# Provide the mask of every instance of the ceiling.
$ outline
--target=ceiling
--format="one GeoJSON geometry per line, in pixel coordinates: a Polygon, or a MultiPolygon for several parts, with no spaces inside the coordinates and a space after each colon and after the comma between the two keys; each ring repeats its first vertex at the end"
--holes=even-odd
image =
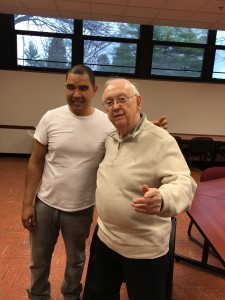
{"type": "Polygon", "coordinates": [[[55,17],[92,20],[110,21],[152,25],[162,25],[182,27],[186,27],[225,30],[225,0],[0,0],[0,13],[33,15],[55,17]]]}

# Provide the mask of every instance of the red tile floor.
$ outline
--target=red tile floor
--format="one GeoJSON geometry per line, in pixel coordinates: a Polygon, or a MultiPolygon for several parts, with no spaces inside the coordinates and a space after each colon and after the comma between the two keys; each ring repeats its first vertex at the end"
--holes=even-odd
{"type": "MultiPolygon", "coordinates": [[[[21,205],[24,187],[24,177],[28,159],[24,158],[18,158],[0,157],[0,203],[1,207],[0,212],[0,300],[20,300],[27,299],[26,288],[29,284],[30,277],[29,266],[30,255],[29,244],[29,234],[21,225],[20,217],[21,205]]],[[[182,263],[175,262],[174,268],[173,287],[173,300],[225,300],[225,278],[188,266],[182,263]]],[[[187,236],[187,229],[189,221],[188,216],[184,213],[177,217],[176,252],[185,255],[197,258],[201,258],[201,251],[198,246],[189,240],[187,236]]],[[[52,287],[52,300],[61,300],[63,299],[60,293],[60,287],[63,276],[65,261],[64,248],[61,237],[60,237],[56,247],[52,261],[52,265],[50,279],[52,287]]],[[[89,253],[89,248],[91,237],[96,221],[96,213],[92,227],[91,234],[87,242],[87,247],[86,252],[88,261],[89,253]]],[[[193,177],[198,181],[201,171],[195,168],[191,168],[193,177]]],[[[125,285],[121,288],[121,300],[128,300],[125,285]]],[[[214,258],[210,256],[210,262],[218,266],[222,265],[214,258]]],[[[82,281],[84,283],[86,271],[86,265],[82,281]]]]}

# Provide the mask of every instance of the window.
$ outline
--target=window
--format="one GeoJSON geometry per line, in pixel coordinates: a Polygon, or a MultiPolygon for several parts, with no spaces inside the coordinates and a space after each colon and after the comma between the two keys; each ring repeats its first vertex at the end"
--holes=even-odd
{"type": "Polygon", "coordinates": [[[202,74],[202,70],[205,51],[205,44],[207,43],[208,35],[208,30],[188,28],[184,28],[163,26],[154,26],[153,33],[153,50],[151,70],[151,75],[164,76],[189,77],[194,78],[201,78],[202,74]]]}
{"type": "Polygon", "coordinates": [[[35,16],[14,15],[15,29],[17,33],[17,65],[24,67],[49,68],[66,69],[71,67],[73,59],[72,54],[76,56],[76,49],[73,48],[73,40],[79,41],[77,47],[84,45],[84,49],[82,49],[83,56],[82,61],[86,64],[93,68],[94,71],[105,72],[135,74],[136,68],[137,46],[140,36],[140,25],[114,22],[93,21],[83,20],[83,35],[78,37],[78,33],[74,31],[74,21],[70,19],[47,18],[35,16]]]}
{"type": "Polygon", "coordinates": [[[140,36],[140,25],[124,23],[95,21],[83,21],[84,47],[84,63],[90,66],[95,71],[118,73],[122,73],[135,74],[136,68],[137,46],[140,36]]]}
{"type": "Polygon", "coordinates": [[[14,18],[15,29],[18,30],[17,39],[17,65],[20,66],[43,68],[66,69],[70,68],[72,65],[72,38],[65,38],[65,35],[69,37],[74,31],[74,23],[72,19],[48,18],[35,16],[15,15],[14,18]]]}
{"type": "Polygon", "coordinates": [[[148,79],[156,78],[161,79],[214,82],[224,82],[225,78],[225,31],[221,31],[191,28],[132,24],[119,22],[113,22],[86,20],[79,20],[23,15],[6,15],[0,14],[1,27],[4,28],[4,42],[1,46],[0,68],[17,70],[22,69],[27,70],[65,73],[71,66],[80,63],[84,63],[91,67],[99,76],[123,76],[148,79]]]}
{"type": "Polygon", "coordinates": [[[173,76],[186,77],[201,77],[202,66],[204,54],[204,49],[200,49],[184,47],[170,46],[153,46],[153,55],[151,73],[153,75],[173,76]]]}
{"type": "Polygon", "coordinates": [[[26,35],[17,35],[17,62],[18,66],[30,66],[35,67],[56,68],[67,69],[71,67],[71,62],[72,44],[70,39],[66,39],[51,37],[36,36],[26,35]]]}
{"type": "Polygon", "coordinates": [[[221,79],[225,79],[225,49],[223,50],[216,50],[214,65],[213,72],[213,78],[221,79]]]}
{"type": "Polygon", "coordinates": [[[84,63],[88,65],[95,71],[111,72],[122,73],[130,73],[135,74],[136,61],[137,49],[137,44],[117,42],[101,41],[85,40],[84,45],[84,63]]]}
{"type": "Polygon", "coordinates": [[[225,79],[225,31],[217,31],[216,40],[215,61],[214,59],[213,77],[215,79],[225,79]]]}

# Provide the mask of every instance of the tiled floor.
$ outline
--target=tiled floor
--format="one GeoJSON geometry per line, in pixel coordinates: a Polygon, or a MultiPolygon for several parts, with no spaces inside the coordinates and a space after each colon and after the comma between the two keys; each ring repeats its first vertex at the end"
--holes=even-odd
{"type": "MultiPolygon", "coordinates": [[[[25,171],[28,159],[24,158],[8,158],[0,157],[0,300],[20,300],[27,299],[26,288],[29,284],[30,277],[29,266],[30,253],[29,246],[29,233],[22,227],[20,219],[21,204],[23,195],[25,171]]],[[[173,285],[173,300],[225,300],[225,278],[208,273],[186,265],[182,263],[175,262],[173,285]]],[[[54,253],[50,278],[52,286],[52,300],[62,300],[60,293],[60,287],[63,276],[65,261],[64,248],[61,237],[60,237],[54,253]]],[[[186,233],[189,219],[185,213],[177,217],[177,225],[176,252],[196,258],[200,258],[201,254],[200,248],[188,240],[186,233]]],[[[192,168],[192,175],[198,182],[200,174],[200,170],[192,168]]],[[[121,300],[128,300],[125,286],[123,286],[121,293],[121,300]]],[[[220,266],[220,263],[214,258],[210,258],[210,262],[220,266]]],[[[89,255],[90,236],[87,242],[87,259],[89,255]]],[[[95,225],[96,217],[92,229],[91,234],[95,225]]],[[[86,270],[82,281],[84,282],[86,270]]]]}

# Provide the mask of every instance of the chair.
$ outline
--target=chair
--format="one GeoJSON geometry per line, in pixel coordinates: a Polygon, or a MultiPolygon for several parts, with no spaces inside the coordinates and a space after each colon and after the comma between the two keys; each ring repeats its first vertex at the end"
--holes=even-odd
{"type": "Polygon", "coordinates": [[[182,146],[183,142],[182,138],[179,136],[174,135],[173,137],[174,137],[181,150],[182,150],[182,146]]]}
{"type": "Polygon", "coordinates": [[[221,155],[224,159],[225,157],[225,143],[222,143],[222,141],[219,145],[217,150],[216,153],[217,154],[221,155]]]}
{"type": "MultiPolygon", "coordinates": [[[[207,181],[220,178],[225,178],[225,167],[212,167],[205,169],[201,174],[200,178],[200,182],[207,181]]],[[[191,232],[194,222],[191,220],[189,224],[188,231],[188,235],[191,240],[200,246],[203,247],[204,245],[191,234],[191,232]]],[[[210,249],[209,252],[215,256],[215,254],[212,249],[210,249]]]]}
{"type": "MultiPolygon", "coordinates": [[[[173,277],[174,265],[174,254],[175,248],[176,228],[176,218],[174,217],[172,218],[171,219],[171,231],[169,245],[169,258],[170,256],[169,263],[169,273],[168,277],[167,286],[166,300],[171,300],[172,298],[173,277]]],[[[90,291],[94,292],[95,288],[94,284],[93,283],[93,279],[95,275],[95,269],[93,265],[94,260],[95,248],[95,243],[97,235],[98,228],[98,224],[97,224],[94,231],[90,247],[90,255],[88,264],[86,280],[84,292],[84,296],[87,297],[88,293],[88,291],[90,291]]]]}
{"type": "Polygon", "coordinates": [[[182,153],[185,154],[183,153],[187,147],[187,144],[180,136],[174,135],[173,136],[175,139],[182,153]]]}
{"type": "Polygon", "coordinates": [[[187,161],[190,161],[191,158],[197,158],[199,162],[200,161],[203,162],[207,162],[209,158],[209,160],[212,164],[214,160],[214,142],[212,138],[210,137],[195,137],[190,140],[190,141],[187,148],[184,153],[187,161]]]}
{"type": "Polygon", "coordinates": [[[221,167],[217,166],[219,167],[211,167],[206,169],[201,173],[200,180],[201,182],[206,181],[212,180],[220,178],[224,178],[225,176],[225,167],[221,167]]]}

